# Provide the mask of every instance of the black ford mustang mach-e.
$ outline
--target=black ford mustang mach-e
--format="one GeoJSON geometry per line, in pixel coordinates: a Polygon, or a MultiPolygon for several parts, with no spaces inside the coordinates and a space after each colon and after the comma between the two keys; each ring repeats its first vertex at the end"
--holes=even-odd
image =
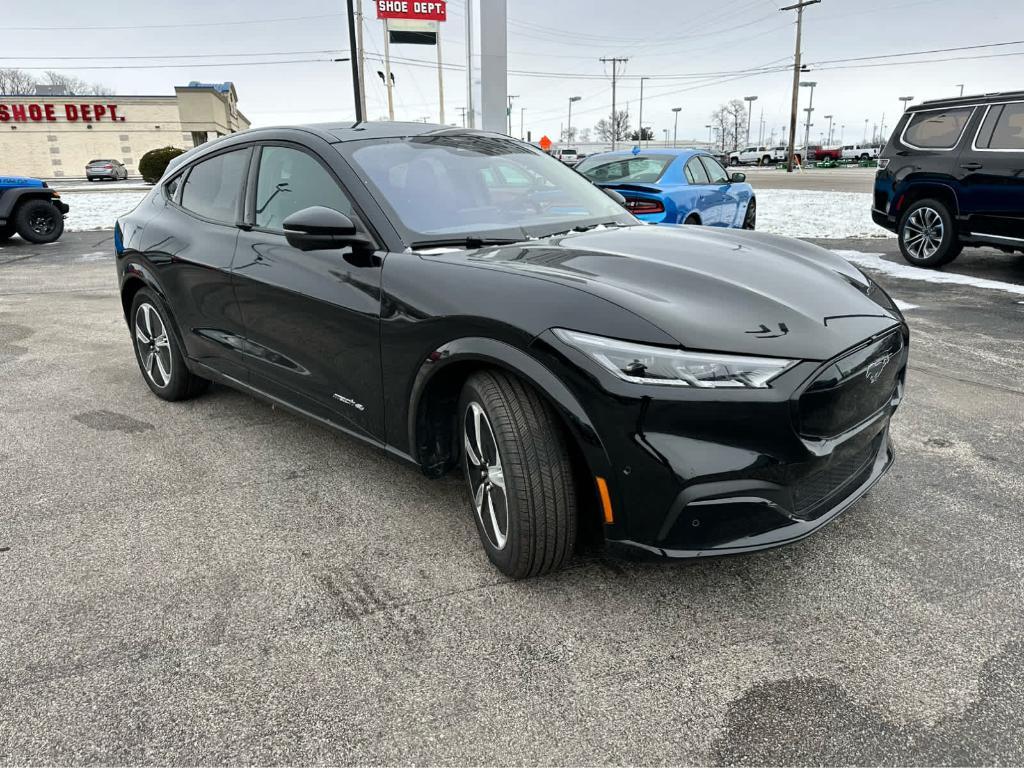
{"type": "Polygon", "coordinates": [[[506,136],[417,124],[366,123],[252,130],[203,145],[179,157],[141,204],[117,223],[115,242],[123,308],[142,374],[151,391],[169,401],[195,396],[212,380],[242,389],[377,445],[438,477],[459,465],[484,549],[494,565],[512,578],[542,574],[565,564],[583,532],[597,533],[608,548],[677,558],[737,553],[793,542],[829,522],[868,490],[893,463],[888,423],[903,394],[909,332],[898,309],[875,283],[840,257],[806,243],[747,231],[642,225],[605,193],[553,158],[506,136]]]}

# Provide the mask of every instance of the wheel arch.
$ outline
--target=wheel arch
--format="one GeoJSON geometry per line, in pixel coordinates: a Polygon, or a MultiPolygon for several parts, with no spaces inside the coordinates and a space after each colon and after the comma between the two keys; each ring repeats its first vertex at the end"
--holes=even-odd
{"type": "Polygon", "coordinates": [[[9,188],[0,194],[0,221],[7,220],[13,217],[18,206],[25,200],[40,199],[48,202],[53,200],[52,190],[44,187],[9,188]]]}
{"type": "Polygon", "coordinates": [[[947,206],[951,215],[955,218],[960,215],[959,203],[955,190],[950,185],[939,182],[911,182],[906,189],[896,196],[897,204],[895,212],[898,223],[908,208],[915,203],[924,199],[935,199],[947,206]]]}
{"type": "Polygon", "coordinates": [[[591,476],[608,476],[610,464],[606,451],[589,417],[578,399],[555,374],[531,355],[505,342],[483,337],[465,337],[447,343],[432,353],[417,372],[410,395],[407,426],[410,454],[428,476],[440,476],[453,467],[459,453],[457,443],[457,404],[464,382],[476,371],[487,368],[499,368],[519,377],[531,385],[553,407],[591,476]]]}

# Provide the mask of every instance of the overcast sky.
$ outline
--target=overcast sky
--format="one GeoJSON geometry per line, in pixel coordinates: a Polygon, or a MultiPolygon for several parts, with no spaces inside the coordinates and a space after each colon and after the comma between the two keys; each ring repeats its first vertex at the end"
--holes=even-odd
{"type": "MultiPolygon", "coordinates": [[[[514,106],[513,133],[519,135],[520,107],[535,141],[543,133],[555,138],[566,119],[568,97],[583,96],[574,107],[573,125],[587,128],[611,111],[610,73],[599,57],[629,57],[618,99],[637,123],[640,75],[654,77],[645,84],[644,122],[660,137],[663,128],[672,128],[672,107],[680,106],[679,138],[706,138],[710,112],[723,101],[755,94],[751,139],[756,139],[762,108],[767,134],[787,123],[792,73],[698,76],[792,63],[795,13],[779,11],[781,0],[646,0],[639,2],[595,0],[509,0],[509,69],[559,76],[509,75],[509,93],[520,95],[514,106]]],[[[353,116],[349,65],[322,61],[246,66],[241,62],[325,58],[331,55],[294,52],[348,51],[345,0],[171,0],[129,3],[125,0],[47,0],[43,15],[32,2],[4,3],[5,34],[0,66],[51,67],[104,83],[124,94],[171,94],[174,86],[195,79],[210,81],[233,80],[238,88],[241,110],[257,125],[349,119],[353,116]],[[79,29],[110,25],[132,29],[79,29]],[[103,60],[67,57],[115,57],[103,60]],[[133,68],[156,62],[157,68],[133,68]]],[[[804,58],[809,63],[1024,39],[1024,2],[1013,0],[825,0],[805,12],[804,58]]],[[[843,123],[847,142],[862,139],[865,118],[871,127],[884,116],[888,127],[901,109],[899,95],[932,98],[956,95],[962,82],[967,93],[1024,88],[1024,44],[916,57],[930,62],[866,68],[832,68],[851,64],[823,64],[803,79],[816,80],[813,140],[828,127],[823,115],[834,114],[837,140],[843,123]]],[[[434,69],[395,62],[397,119],[437,119],[437,77],[434,69]]],[[[441,27],[445,63],[461,67],[465,62],[464,0],[449,0],[449,21],[441,27]]],[[[466,91],[463,71],[445,72],[447,122],[459,122],[466,91]]],[[[383,67],[372,57],[383,52],[382,24],[374,19],[372,0],[365,0],[369,74],[383,67]]],[[[368,79],[369,117],[380,118],[387,114],[384,86],[374,73],[368,79]]],[[[393,45],[392,56],[434,62],[434,48],[393,45]]]]}

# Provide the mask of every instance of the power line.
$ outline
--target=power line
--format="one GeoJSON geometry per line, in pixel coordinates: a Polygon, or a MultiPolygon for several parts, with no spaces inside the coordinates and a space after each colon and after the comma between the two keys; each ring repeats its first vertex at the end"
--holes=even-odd
{"type": "Polygon", "coordinates": [[[206,27],[233,26],[265,24],[333,18],[341,18],[344,14],[338,13],[304,16],[286,17],[267,19],[258,19],[231,21],[213,21],[167,24],[137,25],[105,25],[83,26],[37,26],[5,27],[5,31],[74,31],[163,29],[206,27]]]}

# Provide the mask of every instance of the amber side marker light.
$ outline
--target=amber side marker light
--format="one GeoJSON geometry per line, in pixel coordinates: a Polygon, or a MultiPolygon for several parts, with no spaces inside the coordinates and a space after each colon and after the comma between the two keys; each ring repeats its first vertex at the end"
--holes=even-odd
{"type": "Polygon", "coordinates": [[[605,524],[610,524],[614,523],[614,517],[607,484],[604,477],[596,476],[596,481],[602,506],[605,524]]]}

